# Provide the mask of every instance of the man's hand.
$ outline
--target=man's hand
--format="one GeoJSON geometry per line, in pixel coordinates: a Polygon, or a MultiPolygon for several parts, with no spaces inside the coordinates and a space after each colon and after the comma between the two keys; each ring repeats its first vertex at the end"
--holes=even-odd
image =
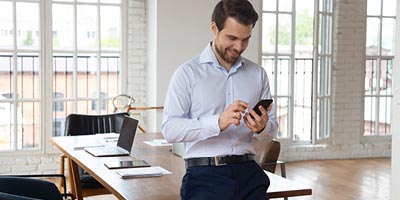
{"type": "Polygon", "coordinates": [[[249,104],[243,101],[238,100],[238,101],[235,102],[227,107],[224,111],[219,117],[219,121],[218,121],[221,132],[222,131],[226,129],[232,124],[236,125],[236,126],[240,125],[240,121],[242,117],[242,115],[249,106],[249,104]]]}
{"type": "Polygon", "coordinates": [[[246,113],[244,117],[244,120],[247,127],[254,132],[260,133],[258,132],[260,132],[264,129],[266,125],[269,120],[268,113],[270,109],[271,111],[271,104],[266,111],[263,106],[261,106],[260,104],[259,109],[261,112],[261,116],[260,116],[253,110],[250,111],[250,113],[246,113]],[[254,118],[251,117],[252,115],[254,118]]]}

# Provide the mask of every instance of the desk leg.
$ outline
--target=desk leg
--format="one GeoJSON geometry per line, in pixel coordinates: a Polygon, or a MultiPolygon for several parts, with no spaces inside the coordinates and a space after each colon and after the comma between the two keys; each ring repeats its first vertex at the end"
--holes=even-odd
{"type": "Polygon", "coordinates": [[[69,158],[68,160],[69,162],[70,167],[68,168],[70,169],[69,171],[71,179],[71,183],[72,192],[77,200],[83,200],[82,190],[81,189],[81,184],[79,179],[79,175],[78,166],[73,160],[69,158]]]}

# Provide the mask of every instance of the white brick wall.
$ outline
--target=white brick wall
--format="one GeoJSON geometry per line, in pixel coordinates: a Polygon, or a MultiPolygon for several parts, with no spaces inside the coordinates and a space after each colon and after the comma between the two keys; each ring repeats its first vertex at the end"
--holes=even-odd
{"type": "Polygon", "coordinates": [[[27,156],[9,157],[0,157],[0,174],[42,174],[55,173],[59,173],[59,154],[55,155],[31,155],[27,156]]]}
{"type": "MultiPolygon", "coordinates": [[[[128,67],[127,94],[131,95],[135,100],[135,105],[141,106],[145,106],[147,101],[146,92],[146,58],[147,60],[146,51],[147,42],[146,1],[144,0],[128,0],[128,51],[127,55],[128,59],[128,67]]],[[[140,125],[146,129],[146,112],[138,112],[140,111],[132,113],[133,117],[139,118],[140,125]]]]}

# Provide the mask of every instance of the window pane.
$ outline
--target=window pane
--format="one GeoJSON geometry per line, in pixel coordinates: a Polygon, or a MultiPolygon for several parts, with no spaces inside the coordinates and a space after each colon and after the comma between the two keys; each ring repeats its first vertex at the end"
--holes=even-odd
{"type": "Polygon", "coordinates": [[[396,0],[384,0],[383,3],[383,16],[396,16],[396,0]]]}
{"type": "Polygon", "coordinates": [[[312,94],[312,59],[296,59],[295,65],[294,78],[294,119],[296,119],[294,122],[294,141],[309,141],[311,134],[311,106],[312,98],[311,100],[312,94]]]}
{"type": "Polygon", "coordinates": [[[379,15],[381,14],[380,9],[381,11],[381,0],[368,0],[367,5],[367,15],[379,15]]]}
{"type": "Polygon", "coordinates": [[[39,98],[40,96],[39,91],[40,93],[40,86],[39,67],[40,69],[39,62],[39,58],[37,54],[20,54],[18,55],[17,64],[17,80],[18,88],[17,86],[18,91],[17,91],[20,96],[21,94],[20,98],[39,98]]]}
{"type": "Polygon", "coordinates": [[[18,144],[17,148],[19,149],[36,148],[40,148],[40,134],[39,130],[40,116],[40,107],[38,102],[21,102],[23,103],[19,103],[19,106],[23,112],[22,116],[23,118],[22,119],[18,119],[18,129],[21,133],[22,134],[18,134],[18,144]]]}
{"type": "Polygon", "coordinates": [[[263,0],[263,10],[268,11],[276,11],[277,0],[263,0]]]}
{"type": "MultiPolygon", "coordinates": [[[[331,73],[331,56],[327,56],[323,59],[321,60],[320,67],[324,69],[323,72],[324,72],[323,75],[321,75],[320,79],[322,79],[321,82],[324,82],[324,84],[321,84],[320,87],[323,88],[322,95],[330,95],[331,73]]],[[[322,71],[320,68],[319,71],[322,71]]]]}
{"type": "Polygon", "coordinates": [[[290,58],[288,57],[280,57],[282,58],[278,58],[277,69],[277,81],[278,79],[277,86],[277,95],[289,95],[290,85],[290,58]]]}
{"type": "Polygon", "coordinates": [[[13,46],[13,40],[14,42],[13,33],[13,14],[12,3],[10,2],[1,2],[0,0],[0,20],[1,24],[0,29],[0,49],[2,48],[11,49],[13,46]]]}
{"type": "Polygon", "coordinates": [[[367,24],[366,41],[366,54],[369,55],[378,55],[378,51],[379,35],[379,29],[380,25],[379,20],[378,18],[373,18],[369,17],[367,20],[367,24]]]}
{"type": "Polygon", "coordinates": [[[382,19],[382,46],[381,53],[383,56],[386,55],[394,55],[395,33],[395,28],[396,24],[395,19],[391,18],[386,18],[382,19]]]}
{"type": "Polygon", "coordinates": [[[92,3],[96,3],[99,1],[97,0],[77,0],[77,2],[83,2],[92,3]]]}
{"type": "Polygon", "coordinates": [[[381,135],[389,135],[390,133],[390,127],[391,121],[390,117],[391,111],[391,101],[392,97],[380,97],[379,107],[379,111],[378,134],[381,135]]]}
{"type": "Polygon", "coordinates": [[[101,47],[102,49],[106,49],[119,50],[121,45],[120,44],[121,32],[120,23],[121,25],[120,18],[120,7],[110,6],[101,6],[101,47]]]}
{"type": "Polygon", "coordinates": [[[278,17],[278,52],[281,53],[291,53],[291,47],[290,49],[291,39],[292,26],[291,19],[292,19],[291,15],[285,14],[279,14],[278,17]]]}
{"type": "Polygon", "coordinates": [[[374,97],[365,97],[364,100],[364,135],[374,135],[375,133],[375,126],[376,106],[375,107],[376,100],[375,102],[376,98],[374,97]]]}
{"type": "Polygon", "coordinates": [[[275,29],[276,23],[275,24],[276,20],[275,14],[268,14],[264,13],[263,15],[262,26],[262,49],[263,53],[275,53],[276,35],[276,27],[275,29]]]}
{"type": "Polygon", "coordinates": [[[393,60],[391,59],[383,59],[381,60],[380,73],[380,84],[379,82],[380,88],[380,94],[383,95],[392,95],[392,80],[393,64],[393,60]]]}
{"type": "Polygon", "coordinates": [[[73,6],[71,5],[53,4],[52,20],[53,36],[53,48],[55,49],[72,50],[74,46],[74,29],[73,18],[74,20],[73,13],[73,6]]]}
{"type": "Polygon", "coordinates": [[[291,136],[288,134],[289,118],[289,99],[287,98],[278,98],[276,105],[276,109],[277,119],[279,124],[277,136],[279,138],[287,138],[291,136]]]}
{"type": "Polygon", "coordinates": [[[78,55],[77,64],[78,62],[77,69],[77,87],[77,96],[80,97],[86,97],[84,98],[92,97],[92,94],[96,93],[97,89],[97,83],[96,79],[97,73],[97,59],[96,55],[86,54],[88,55],[80,54],[82,55],[78,55]]]}
{"type": "Polygon", "coordinates": [[[39,37],[39,8],[37,3],[22,3],[16,2],[17,12],[17,42],[18,48],[38,49],[40,44],[39,37]]]}
{"type": "MultiPolygon", "coordinates": [[[[302,46],[310,48],[310,45],[312,50],[313,38],[313,4],[311,4],[307,3],[302,0],[301,2],[297,3],[296,4],[297,8],[296,9],[296,31],[295,29],[296,37],[296,45],[301,45],[301,46],[297,46],[301,48],[302,46]]],[[[297,51],[303,49],[300,49],[296,48],[297,51]]]]}
{"type": "MultiPolygon", "coordinates": [[[[14,104],[13,104],[9,102],[0,102],[0,151],[3,150],[10,150],[13,148],[12,143],[15,143],[13,136],[14,120],[13,115],[14,117],[14,104]]],[[[4,99],[4,97],[0,95],[0,99],[4,99]]]]}
{"type": "Polygon", "coordinates": [[[77,14],[77,41],[78,49],[83,50],[92,50],[96,49],[98,45],[97,40],[98,35],[97,32],[97,7],[95,6],[82,5],[78,5],[77,14]]]}
{"type": "Polygon", "coordinates": [[[88,100],[86,101],[77,101],[77,111],[82,114],[96,114],[98,113],[97,110],[92,110],[92,100],[88,100]]]}
{"type": "Polygon", "coordinates": [[[317,124],[316,122],[317,128],[317,139],[322,139],[327,138],[329,137],[330,129],[329,125],[330,126],[329,122],[330,118],[330,111],[329,106],[330,108],[330,102],[329,97],[323,98],[318,98],[317,103],[317,124]]]}
{"type": "Polygon", "coordinates": [[[103,54],[101,58],[100,80],[101,82],[101,90],[102,92],[107,94],[111,97],[113,97],[119,94],[119,88],[121,88],[119,78],[119,64],[120,60],[119,55],[115,54],[103,54]]]}
{"type": "Polygon", "coordinates": [[[65,97],[70,98],[74,97],[74,93],[73,70],[73,58],[72,54],[54,54],[53,59],[53,93],[56,93],[63,94],[65,97]]]}
{"type": "MultiPolygon", "coordinates": [[[[1,82],[0,87],[0,95],[9,94],[11,94],[12,93],[14,88],[13,78],[13,56],[10,54],[1,53],[3,54],[1,55],[0,56],[0,78],[1,82]]],[[[4,97],[5,96],[0,96],[0,98],[4,97]]]]}
{"type": "Polygon", "coordinates": [[[292,11],[292,0],[280,0],[278,1],[279,5],[279,11],[290,12],[292,11]]]}
{"type": "Polygon", "coordinates": [[[377,60],[375,59],[367,59],[366,62],[365,81],[365,94],[368,95],[376,94],[377,92],[377,82],[376,78],[377,64],[377,60]]]}
{"type": "Polygon", "coordinates": [[[100,3],[107,3],[120,4],[121,2],[121,0],[100,0],[100,3]]]}
{"type": "Polygon", "coordinates": [[[68,114],[74,112],[73,102],[71,101],[64,101],[56,99],[53,103],[53,107],[57,104],[60,105],[62,105],[63,109],[64,110],[55,110],[53,109],[53,136],[57,136],[64,135],[65,123],[65,119],[68,114]]]}
{"type": "Polygon", "coordinates": [[[274,57],[270,56],[263,56],[262,59],[262,65],[266,71],[269,80],[271,95],[276,95],[275,86],[275,80],[275,61],[274,57]]]}

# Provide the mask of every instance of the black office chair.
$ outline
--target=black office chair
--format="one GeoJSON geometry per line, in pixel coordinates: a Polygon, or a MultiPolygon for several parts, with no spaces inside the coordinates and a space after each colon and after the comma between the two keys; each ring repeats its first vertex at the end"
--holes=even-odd
{"type": "MultiPolygon", "coordinates": [[[[32,178],[25,177],[7,176],[0,176],[0,199],[9,200],[30,200],[34,199],[51,200],[63,200],[64,198],[58,189],[55,184],[49,181],[32,178]]],[[[73,197],[70,198],[73,199],[73,197]]]]}
{"type": "MultiPolygon", "coordinates": [[[[121,128],[124,117],[128,115],[127,111],[118,113],[99,115],[72,114],[69,114],[66,119],[64,136],[89,135],[103,133],[119,133],[121,128]]],[[[99,188],[104,187],[80,167],[79,166],[79,172],[82,188],[99,188]]],[[[61,173],[64,174],[64,161],[65,157],[61,155],[60,167],[61,173]]]]}

